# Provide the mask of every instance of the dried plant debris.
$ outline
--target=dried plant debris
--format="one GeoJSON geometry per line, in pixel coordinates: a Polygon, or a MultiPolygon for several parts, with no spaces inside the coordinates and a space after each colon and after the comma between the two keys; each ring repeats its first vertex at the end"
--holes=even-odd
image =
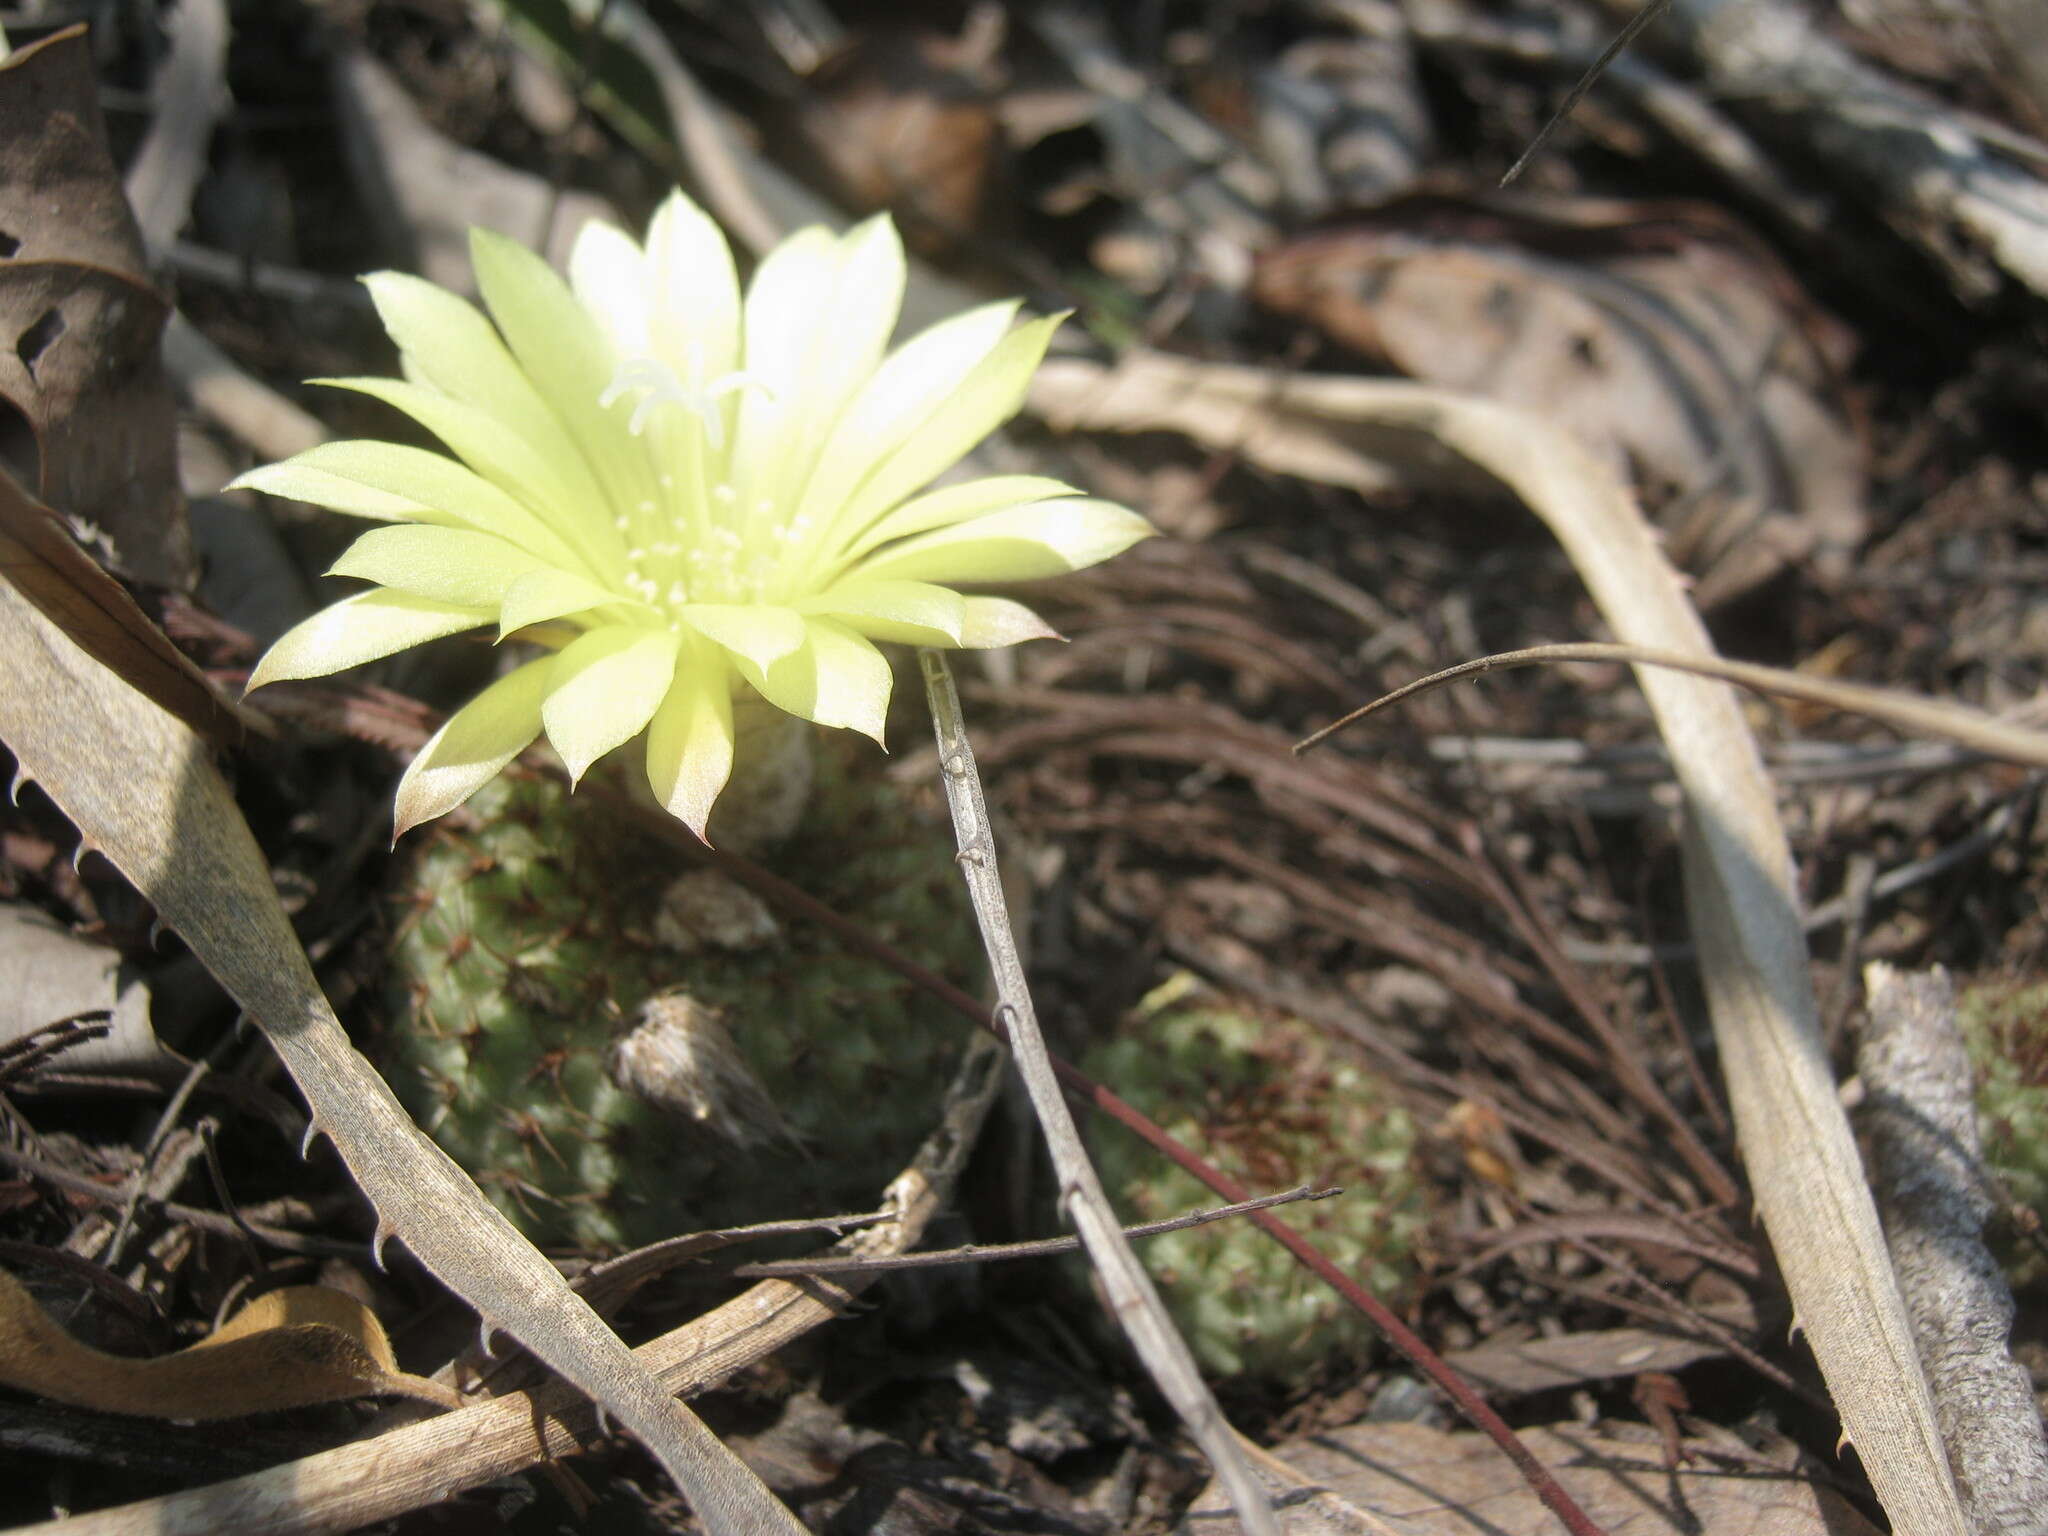
{"type": "MultiPolygon", "coordinates": [[[[1284,1208],[1282,1216],[1383,1300],[1394,1302],[1412,1280],[1425,1212],[1414,1168],[1415,1128],[1407,1112],[1355,1054],[1299,1020],[1271,1015],[1214,993],[1184,973],[1149,994],[1116,1038],[1088,1053],[1083,1068],[1233,1176],[1260,1190],[1342,1186],[1342,1196],[1284,1208]]],[[[1150,1238],[1140,1251],[1202,1366],[1218,1375],[1284,1381],[1308,1378],[1321,1366],[1365,1358],[1373,1342],[1369,1324],[1249,1223],[1231,1221],[1150,1238]]],[[[1130,1220],[1156,1220],[1198,1208],[1210,1199],[1203,1185],[1106,1121],[1097,1120],[1091,1148],[1118,1211],[1130,1220]]]]}
{"type": "Polygon", "coordinates": [[[185,1064],[165,1050],[151,1028],[149,990],[141,978],[124,968],[117,950],[91,943],[51,921],[36,908],[0,903],[0,1082],[46,1070],[61,1076],[82,1073],[161,1080],[183,1074],[185,1064]],[[64,1023],[73,1025],[67,1036],[35,1051],[36,1061],[22,1061],[17,1050],[64,1023]]]}
{"type": "MultiPolygon", "coordinates": [[[[1573,1425],[1524,1430],[1523,1437],[1603,1530],[1671,1536],[1877,1536],[1876,1531],[1839,1492],[1803,1467],[1797,1446],[1779,1439],[1760,1452],[1724,1430],[1677,1442],[1682,1465],[1671,1466],[1657,1437],[1648,1430],[1573,1425]]],[[[1277,1447],[1268,1470],[1290,1503],[1284,1526],[1289,1536],[1469,1536],[1539,1536],[1557,1525],[1507,1465],[1469,1431],[1443,1431],[1416,1424],[1359,1424],[1277,1447]]],[[[1236,1529],[1213,1489],[1202,1495],[1179,1528],[1179,1536],[1230,1536],[1236,1529]]]]}
{"type": "Polygon", "coordinates": [[[143,271],[143,246],[104,135],[90,43],[81,28],[49,38],[0,63],[0,340],[0,399],[20,413],[35,438],[27,470],[10,451],[5,460],[51,507],[91,527],[114,564],[136,578],[163,586],[185,587],[193,573],[172,448],[172,401],[156,348],[170,306],[143,271]]]}
{"type": "Polygon", "coordinates": [[[226,1419],[373,1394],[407,1396],[448,1408],[460,1401],[450,1389],[398,1369],[382,1325],[368,1308],[346,1293],[313,1285],[268,1291],[245,1306],[205,1340],[183,1351],[150,1360],[108,1354],[78,1341],[40,1306],[19,1279],[0,1269],[0,1383],[60,1402],[109,1412],[184,1420],[226,1419]]]}
{"type": "MultiPolygon", "coordinates": [[[[596,1249],[648,1242],[700,1229],[870,1209],[931,1126],[966,1033],[951,1013],[869,959],[846,952],[827,937],[771,918],[755,897],[719,876],[652,867],[630,822],[587,797],[572,801],[557,784],[526,781],[492,787],[461,826],[433,832],[394,898],[400,929],[391,962],[392,1026],[383,1044],[384,1071],[421,1122],[523,1230],[539,1241],[596,1249]]],[[[943,829],[919,817],[842,739],[833,742],[806,820],[777,862],[814,894],[946,976],[972,975],[974,943],[943,829]]]]}
{"type": "Polygon", "coordinates": [[[1978,1164],[1978,1120],[1952,982],[1941,968],[1907,974],[1880,962],[1865,969],[1868,1021],[1857,1057],[1866,1096],[1860,1126],[1868,1142],[1872,1189],[1884,1216],[1887,1240],[1936,1408],[1940,1430],[1972,1531],[2026,1530],[2048,1506],[2048,1443],[2027,1374],[2009,1354],[2015,1301],[1981,1235],[1994,1203],[1984,1190],[1978,1164]]]}
{"type": "Polygon", "coordinates": [[[1668,512],[1674,560],[1702,574],[1696,600],[1709,609],[1793,563],[1813,560],[1823,573],[1839,578],[1866,531],[1864,454],[1837,397],[1850,334],[1806,300],[1789,273],[1755,237],[1705,205],[1625,204],[1592,199],[1415,197],[1394,202],[1281,246],[1261,257],[1252,293],[1275,312],[1300,317],[1381,367],[1540,412],[1674,502],[1668,512]]]}

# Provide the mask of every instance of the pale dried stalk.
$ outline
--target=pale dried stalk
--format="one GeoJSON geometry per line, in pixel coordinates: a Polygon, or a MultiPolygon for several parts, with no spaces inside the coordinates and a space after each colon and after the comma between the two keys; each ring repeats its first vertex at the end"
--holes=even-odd
{"type": "Polygon", "coordinates": [[[1210,1461],[1248,1536],[1280,1536],[1269,1501],[1146,1273],[1128,1243],[1084,1149],[1044,1045],[1009,920],[986,806],[956,689],[944,653],[927,649],[919,652],[937,743],[943,782],[959,845],[959,858],[987,952],[998,1000],[996,1008],[1039,1121],[1060,1184],[1060,1206],[1074,1225],[1109,1299],[1110,1309],[1162,1391],[1210,1461]]]}

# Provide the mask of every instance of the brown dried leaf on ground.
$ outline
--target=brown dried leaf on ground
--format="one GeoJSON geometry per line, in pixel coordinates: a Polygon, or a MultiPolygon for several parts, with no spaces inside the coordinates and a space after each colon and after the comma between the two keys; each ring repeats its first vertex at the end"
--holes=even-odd
{"type": "Polygon", "coordinates": [[[926,29],[879,27],[850,42],[824,61],[789,105],[790,154],[845,206],[855,211],[894,210],[912,247],[935,258],[956,254],[963,244],[1013,238],[1017,198],[998,95],[1002,83],[995,56],[1002,42],[999,12],[983,11],[996,25],[971,26],[958,38],[926,29]]]}
{"type": "Polygon", "coordinates": [[[382,1326],[368,1308],[343,1292],[316,1286],[288,1287],[259,1296],[201,1343],[170,1355],[145,1360],[109,1354],[81,1343],[52,1318],[13,1274],[0,1269],[0,1381],[11,1387],[64,1403],[108,1412],[183,1420],[218,1420],[370,1395],[403,1395],[452,1408],[461,1402],[450,1389],[398,1370],[382,1326]]]}
{"type": "Polygon", "coordinates": [[[0,399],[20,413],[34,438],[39,496],[68,516],[89,521],[108,540],[118,567],[151,584],[183,589],[194,575],[176,475],[173,406],[156,347],[170,306],[144,275],[141,242],[108,147],[99,112],[90,46],[81,27],[25,49],[0,67],[0,342],[0,399]]]}
{"type": "MultiPolygon", "coordinates": [[[[1556,1390],[1647,1372],[1672,1372],[1727,1353],[1724,1347],[1706,1339],[1683,1337],[1663,1329],[1627,1327],[1524,1339],[1492,1340],[1445,1356],[1460,1373],[1490,1393],[1519,1394],[1556,1390]]],[[[1746,1302],[1734,1302],[1715,1309],[1715,1319],[1753,1335],[1756,1326],[1752,1309],[1746,1302]]]]}
{"type": "Polygon", "coordinates": [[[176,470],[173,407],[156,346],[169,306],[141,273],[141,246],[105,141],[88,44],[81,29],[59,34],[0,65],[0,425],[0,460],[34,459],[41,503],[0,470],[0,571],[90,654],[196,729],[217,737],[239,735],[228,708],[129,597],[59,526],[58,514],[88,522],[106,541],[116,564],[139,579],[174,588],[190,584],[192,560],[176,470]],[[34,445],[12,443],[8,405],[25,421],[34,445]]]}
{"type": "Polygon", "coordinates": [[[1806,301],[1791,277],[1723,215],[1703,205],[1635,204],[1596,200],[1458,200],[1415,196],[1282,246],[1261,260],[1252,291],[1267,308],[1311,321],[1333,338],[1409,376],[1539,412],[1657,489],[1678,493],[1667,515],[1674,559],[1701,577],[1696,600],[1708,608],[1758,584],[1790,562],[1813,560],[1838,574],[1866,532],[1864,452],[1828,391],[1849,344],[1845,332],[1806,301]]]}
{"type": "MultiPolygon", "coordinates": [[[[1877,1536],[1874,1529],[1837,1492],[1797,1471],[1797,1449],[1788,1442],[1759,1455],[1726,1433],[1680,1443],[1691,1464],[1668,1472],[1655,1432],[1621,1425],[1595,1429],[1568,1425],[1522,1431],[1524,1440],[1603,1529],[1643,1536],[1877,1536]]],[[[1351,1536],[1362,1530],[1402,1536],[1536,1536],[1556,1529],[1555,1521],[1513,1470],[1479,1435],[1404,1423],[1364,1423],[1281,1445],[1275,1455],[1300,1478],[1282,1519],[1289,1536],[1351,1536]]],[[[1230,1536],[1236,1527],[1213,1487],[1197,1501],[1180,1527],[1180,1536],[1230,1536]]]]}

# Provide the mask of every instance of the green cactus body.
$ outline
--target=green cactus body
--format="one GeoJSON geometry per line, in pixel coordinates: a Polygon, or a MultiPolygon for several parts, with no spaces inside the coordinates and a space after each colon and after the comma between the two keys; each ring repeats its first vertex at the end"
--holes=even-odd
{"type": "MultiPolygon", "coordinates": [[[[649,840],[592,797],[573,799],[554,784],[497,780],[469,802],[473,815],[429,833],[411,868],[391,960],[391,1026],[382,1047],[387,1078],[418,1120],[529,1237],[546,1244],[605,1250],[707,1228],[869,1209],[931,1128],[969,1026],[887,969],[812,925],[774,919],[744,892],[649,840]],[[621,1037],[643,1046],[635,1060],[689,1056],[679,1089],[652,1094],[622,1087],[621,1037]],[[667,1034],[627,1033],[638,1019],[683,1021],[667,1034]]],[[[801,829],[769,866],[933,970],[957,978],[971,975],[977,950],[947,837],[871,771],[844,768],[845,745],[822,769],[801,829]]]]}
{"type": "MultiPolygon", "coordinates": [[[[1408,1283],[1425,1217],[1420,1187],[1410,1167],[1416,1137],[1412,1121],[1352,1053],[1298,1019],[1266,1017],[1205,992],[1184,975],[1152,992],[1120,1036],[1088,1053],[1085,1069],[1221,1168],[1262,1194],[1307,1184],[1344,1187],[1342,1197],[1287,1206],[1276,1212],[1370,1291],[1390,1297],[1408,1283]]],[[[1374,1340],[1370,1325],[1253,1224],[1240,1218],[1141,1240],[1141,1252],[1174,1318],[1204,1368],[1218,1376],[1289,1381],[1335,1356],[1364,1357],[1374,1340]]],[[[1135,1222],[1158,1220],[1218,1203],[1208,1188],[1099,1115],[1091,1125],[1091,1152],[1119,1214],[1135,1222]]]]}
{"type": "MultiPolygon", "coordinates": [[[[2019,1204],[2048,1217],[2048,983],[2018,988],[1984,985],[1969,988],[1960,996],[1958,1015],[1977,1080],[1976,1100],[1984,1163],[2019,1204]]],[[[2030,1246],[2019,1252],[2016,1279],[2038,1276],[2043,1265],[2030,1246]]]]}

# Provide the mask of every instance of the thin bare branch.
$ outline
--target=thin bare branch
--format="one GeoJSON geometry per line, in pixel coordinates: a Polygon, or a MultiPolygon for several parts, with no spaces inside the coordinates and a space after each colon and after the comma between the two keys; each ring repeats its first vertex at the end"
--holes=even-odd
{"type": "MultiPolygon", "coordinates": [[[[971,1244],[951,1249],[902,1254],[871,1259],[818,1257],[750,1264],[736,1267],[733,1273],[740,1278],[765,1278],[903,1269],[1054,1256],[1075,1252],[1081,1247],[1079,1238],[1065,1237],[992,1245],[971,1244]]],[[[1195,1227],[1286,1204],[1327,1199],[1345,1193],[1338,1186],[1315,1190],[1303,1185],[1295,1189],[1163,1220],[1122,1228],[1125,1238],[1144,1238],[1195,1227]]]]}
{"type": "Polygon", "coordinates": [[[1185,1344],[1173,1326],[1151,1280],[1125,1239],[1082,1144],[1043,1042],[1009,920],[984,799],[952,674],[942,652],[923,648],[919,653],[937,740],[944,786],[959,845],[959,857],[987,952],[998,997],[997,1019],[1007,1022],[1009,1042],[1038,1117],[1060,1184],[1060,1204],[1077,1230],[1109,1298],[1110,1309],[1159,1386],[1209,1460],[1248,1536],[1280,1536],[1270,1503],[1185,1344]]]}
{"type": "Polygon", "coordinates": [[[1548,142],[1613,61],[1669,6],[1671,0],[1653,0],[1628,21],[1568,92],[1564,100],[1501,179],[1500,186],[1505,187],[1517,179],[1533,158],[1548,142]]]}
{"type": "Polygon", "coordinates": [[[1353,711],[1295,744],[1296,754],[1310,750],[1339,731],[1387,707],[1465,677],[1500,670],[1557,662],[1620,662],[1671,669],[1732,683],[1764,694],[1784,697],[1874,719],[1903,732],[1951,740],[1987,756],[2048,768],[2048,732],[2013,725],[1963,706],[1897,692],[1816,678],[1782,669],[1652,648],[1601,642],[1583,642],[1543,646],[1495,654],[1469,661],[1415,681],[1353,711]]]}

